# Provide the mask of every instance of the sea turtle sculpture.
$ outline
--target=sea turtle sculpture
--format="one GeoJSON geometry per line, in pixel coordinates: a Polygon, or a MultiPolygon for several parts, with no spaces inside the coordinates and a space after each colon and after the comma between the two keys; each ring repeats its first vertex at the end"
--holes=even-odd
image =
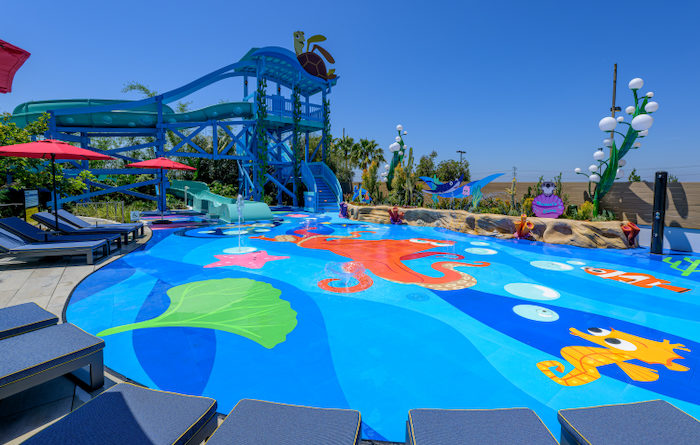
{"type": "Polygon", "coordinates": [[[309,51],[309,46],[313,43],[325,41],[326,37],[319,35],[310,36],[306,43],[306,52],[303,52],[305,39],[303,31],[297,31],[293,33],[294,39],[294,47],[298,60],[304,69],[311,75],[327,80],[336,78],[334,69],[327,71],[322,57],[314,52],[317,50],[322,54],[329,63],[334,64],[335,60],[325,49],[315,44],[309,51]]]}

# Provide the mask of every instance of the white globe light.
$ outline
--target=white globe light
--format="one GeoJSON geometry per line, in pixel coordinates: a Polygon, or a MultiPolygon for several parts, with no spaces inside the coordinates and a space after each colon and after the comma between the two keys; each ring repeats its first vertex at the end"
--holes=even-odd
{"type": "Polygon", "coordinates": [[[659,105],[657,102],[653,101],[649,102],[648,102],[645,107],[645,111],[648,113],[651,113],[657,111],[659,107],[659,105]]]}
{"type": "Polygon", "coordinates": [[[617,172],[616,177],[618,177],[618,178],[623,176],[624,174],[624,170],[620,168],[618,168],[617,172]]]}
{"type": "Polygon", "coordinates": [[[589,176],[589,181],[594,183],[598,183],[600,180],[601,179],[599,175],[597,174],[593,174],[589,176]]]}
{"type": "Polygon", "coordinates": [[[389,164],[385,164],[384,167],[384,168],[388,170],[389,168],[389,164]]]}
{"type": "Polygon", "coordinates": [[[639,78],[635,78],[630,81],[628,85],[630,89],[635,90],[640,89],[644,84],[643,79],[639,78]]]}
{"type": "Polygon", "coordinates": [[[575,173],[581,173],[581,169],[577,167],[577,168],[574,169],[575,173]]]}
{"type": "Polygon", "coordinates": [[[626,113],[631,115],[632,114],[635,112],[635,107],[633,106],[627,106],[625,109],[625,111],[626,113]]]}
{"type": "Polygon", "coordinates": [[[641,146],[641,142],[635,142],[633,145],[634,148],[640,148],[641,146]]]}
{"type": "Polygon", "coordinates": [[[597,150],[593,155],[594,160],[599,161],[605,158],[605,153],[602,151],[604,150],[597,150]]]}
{"type": "Polygon", "coordinates": [[[403,131],[403,135],[407,135],[407,131],[403,131]]]}
{"type": "Polygon", "coordinates": [[[624,121],[624,117],[622,116],[620,116],[616,118],[617,122],[622,122],[624,121]]]}
{"type": "Polygon", "coordinates": [[[607,138],[603,140],[603,145],[607,147],[608,147],[612,146],[613,142],[613,139],[609,138],[607,138]]]}
{"type": "Polygon", "coordinates": [[[391,144],[389,148],[392,152],[398,151],[400,149],[400,145],[397,143],[395,142],[391,144]]]}
{"type": "Polygon", "coordinates": [[[648,130],[641,130],[643,131],[639,131],[638,136],[640,137],[644,137],[648,135],[648,130]]]}
{"type": "Polygon", "coordinates": [[[588,167],[588,169],[590,172],[594,172],[598,170],[598,167],[596,165],[592,164],[588,167]]]}
{"type": "Polygon", "coordinates": [[[654,92],[651,91],[646,93],[646,97],[651,98],[654,96],[654,92]]]}
{"type": "Polygon", "coordinates": [[[397,142],[401,141],[401,139],[398,135],[396,138],[395,136],[395,141],[397,142]]]}
{"type": "Polygon", "coordinates": [[[404,152],[402,149],[400,152],[399,150],[399,155],[402,156],[403,156],[404,152]]]}
{"type": "Polygon", "coordinates": [[[624,159],[620,159],[618,162],[618,166],[623,167],[626,165],[626,161],[624,159]]]}
{"type": "Polygon", "coordinates": [[[403,130],[403,126],[400,124],[399,123],[396,127],[397,132],[398,131],[402,131],[403,130]]]}
{"type": "Polygon", "coordinates": [[[647,130],[651,127],[653,123],[653,119],[650,115],[646,114],[636,116],[632,121],[631,124],[634,130],[638,131],[647,130]]]}
{"type": "Polygon", "coordinates": [[[615,118],[609,116],[600,120],[598,125],[601,131],[610,131],[614,130],[617,125],[617,122],[615,118]]]}

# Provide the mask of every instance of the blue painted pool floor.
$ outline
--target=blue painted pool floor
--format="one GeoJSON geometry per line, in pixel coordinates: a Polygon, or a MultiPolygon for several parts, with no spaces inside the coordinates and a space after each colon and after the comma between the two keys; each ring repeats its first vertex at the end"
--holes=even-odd
{"type": "Polygon", "coordinates": [[[76,287],[67,309],[67,320],[106,340],[105,362],[113,370],[150,387],[214,397],[225,414],[243,397],[314,406],[352,408],[363,412],[363,438],[403,442],[409,408],[476,408],[531,407],[558,437],[557,409],[663,398],[697,417],[700,413],[700,383],[696,374],[700,338],[698,274],[688,271],[696,257],[690,255],[667,262],[640,249],[622,251],[580,248],[466,235],[438,228],[376,225],[299,212],[282,213],[274,221],[158,230],[145,247],[103,267],[76,287]]]}

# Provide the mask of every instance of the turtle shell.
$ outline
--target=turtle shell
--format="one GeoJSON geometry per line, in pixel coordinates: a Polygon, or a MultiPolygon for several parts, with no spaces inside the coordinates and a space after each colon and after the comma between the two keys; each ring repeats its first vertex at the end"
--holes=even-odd
{"type": "Polygon", "coordinates": [[[317,77],[327,80],[327,70],[324,62],[322,58],[317,54],[313,52],[307,52],[301,54],[297,56],[299,62],[305,70],[310,74],[317,77]]]}

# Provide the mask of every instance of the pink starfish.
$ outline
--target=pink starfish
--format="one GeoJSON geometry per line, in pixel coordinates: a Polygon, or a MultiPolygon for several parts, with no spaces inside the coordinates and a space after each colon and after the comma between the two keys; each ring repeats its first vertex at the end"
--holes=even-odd
{"type": "Polygon", "coordinates": [[[254,269],[260,269],[269,261],[288,259],[288,256],[274,256],[268,255],[266,251],[257,251],[243,254],[221,255],[213,255],[220,261],[203,266],[207,268],[229,266],[239,266],[254,269]]]}

